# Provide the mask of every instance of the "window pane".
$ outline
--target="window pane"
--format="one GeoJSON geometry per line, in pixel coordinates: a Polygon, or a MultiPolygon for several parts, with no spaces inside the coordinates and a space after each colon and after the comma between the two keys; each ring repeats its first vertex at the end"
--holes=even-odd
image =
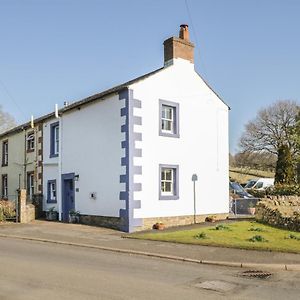
{"type": "Polygon", "coordinates": [[[55,147],[55,153],[58,154],[59,152],[59,142],[57,139],[55,147]]]}
{"type": "Polygon", "coordinates": [[[172,120],[173,118],[173,112],[174,108],[172,107],[167,106],[163,105],[162,108],[162,118],[165,119],[172,120]]]}
{"type": "Polygon", "coordinates": [[[166,179],[168,180],[172,180],[172,170],[170,169],[168,170],[166,170],[166,179]]]}
{"type": "Polygon", "coordinates": [[[165,182],[161,182],[161,191],[164,192],[165,192],[165,182]]]}
{"type": "Polygon", "coordinates": [[[172,192],[172,183],[170,182],[165,182],[165,192],[172,192]]]}
{"type": "Polygon", "coordinates": [[[164,106],[162,106],[162,117],[163,119],[166,118],[166,107],[164,106]]]}
{"type": "Polygon", "coordinates": [[[167,108],[166,111],[166,118],[170,120],[172,120],[172,110],[174,109],[170,108],[167,108]]]}
{"type": "Polygon", "coordinates": [[[59,131],[59,126],[56,126],[55,129],[55,135],[56,139],[58,139],[59,131]]]}
{"type": "Polygon", "coordinates": [[[163,120],[162,123],[162,130],[171,131],[172,131],[172,123],[171,121],[163,120]]]}

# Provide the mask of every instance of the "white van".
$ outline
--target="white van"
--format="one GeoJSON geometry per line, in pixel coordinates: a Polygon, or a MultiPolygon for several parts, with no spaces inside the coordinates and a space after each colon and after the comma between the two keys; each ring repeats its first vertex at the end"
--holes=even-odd
{"type": "Polygon", "coordinates": [[[263,190],[274,185],[274,178],[259,178],[257,179],[253,179],[249,180],[245,187],[245,189],[252,189],[263,190]]]}

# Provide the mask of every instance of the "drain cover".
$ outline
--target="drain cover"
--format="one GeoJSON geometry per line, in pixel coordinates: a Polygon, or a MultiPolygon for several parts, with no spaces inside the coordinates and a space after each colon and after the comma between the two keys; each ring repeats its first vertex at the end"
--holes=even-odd
{"type": "Polygon", "coordinates": [[[267,279],[268,278],[273,274],[271,273],[259,270],[246,270],[248,271],[243,271],[245,272],[240,273],[240,276],[244,277],[253,278],[267,279]]]}

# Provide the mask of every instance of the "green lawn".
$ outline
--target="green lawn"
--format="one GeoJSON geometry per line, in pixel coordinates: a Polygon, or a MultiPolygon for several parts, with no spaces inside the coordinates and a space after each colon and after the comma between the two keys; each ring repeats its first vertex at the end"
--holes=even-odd
{"type": "Polygon", "coordinates": [[[174,242],[180,243],[227,247],[247,249],[266,250],[286,252],[300,253],[300,233],[286,230],[278,229],[252,221],[241,221],[228,224],[215,225],[189,230],[180,230],[171,232],[165,231],[149,233],[135,233],[130,235],[129,237],[140,239],[174,242]]]}

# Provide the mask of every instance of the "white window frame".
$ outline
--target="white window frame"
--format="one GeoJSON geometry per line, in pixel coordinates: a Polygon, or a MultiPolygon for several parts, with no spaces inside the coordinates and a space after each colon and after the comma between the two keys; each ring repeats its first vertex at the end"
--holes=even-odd
{"type": "Polygon", "coordinates": [[[50,158],[59,156],[59,146],[60,140],[59,142],[60,136],[60,129],[59,122],[55,122],[50,125],[50,158]]]}
{"type": "Polygon", "coordinates": [[[34,151],[35,147],[35,137],[34,133],[30,133],[29,135],[28,133],[27,140],[27,150],[30,151],[34,151]]]}
{"type": "Polygon", "coordinates": [[[59,154],[59,125],[55,126],[53,130],[54,130],[54,154],[57,155],[59,154]]]}
{"type": "Polygon", "coordinates": [[[175,172],[173,168],[162,168],[161,171],[161,195],[166,196],[174,195],[174,184],[175,186],[174,178],[174,174],[175,172]],[[170,190],[168,191],[166,191],[166,188],[167,184],[170,184],[170,190]],[[171,177],[170,179],[167,179],[167,174],[170,173],[171,177]]]}
{"type": "Polygon", "coordinates": [[[175,200],[179,199],[179,166],[177,165],[166,165],[160,164],[159,167],[159,199],[162,200],[175,200]],[[166,185],[166,184],[170,184],[171,188],[169,191],[165,191],[164,189],[166,185]],[[171,178],[167,180],[166,176],[167,172],[171,172],[171,178]]]}
{"type": "Polygon", "coordinates": [[[164,133],[174,134],[174,118],[175,108],[171,106],[166,105],[162,105],[162,108],[161,123],[162,124],[161,131],[164,133]],[[165,111],[170,110],[171,114],[170,118],[168,118],[167,119],[165,111]],[[170,123],[170,129],[166,129],[165,130],[164,125],[165,121],[166,123],[170,123]],[[164,115],[165,113],[165,117],[164,115]]]}
{"type": "Polygon", "coordinates": [[[28,196],[31,200],[34,194],[34,173],[28,173],[27,177],[28,183],[27,181],[28,192],[28,196]]]}
{"type": "Polygon", "coordinates": [[[2,197],[6,199],[7,197],[8,199],[8,178],[7,174],[6,174],[2,176],[2,180],[3,190],[2,188],[3,193],[2,197]]]}
{"type": "Polygon", "coordinates": [[[7,166],[8,164],[8,141],[9,140],[3,142],[3,166],[7,166]]]}
{"type": "Polygon", "coordinates": [[[56,180],[54,179],[52,180],[48,180],[47,187],[47,203],[57,203],[57,187],[56,180]]]}
{"type": "Polygon", "coordinates": [[[50,192],[50,199],[48,200],[52,201],[56,201],[56,197],[57,193],[56,188],[56,182],[52,182],[49,184],[50,192]]]}
{"type": "Polygon", "coordinates": [[[180,137],[179,132],[179,103],[163,100],[159,99],[159,134],[160,136],[178,138],[180,137]],[[168,129],[163,128],[164,121],[165,122],[169,122],[171,123],[171,127],[172,128],[168,129]],[[171,109],[171,115],[168,119],[164,113],[166,109],[171,109]]]}

